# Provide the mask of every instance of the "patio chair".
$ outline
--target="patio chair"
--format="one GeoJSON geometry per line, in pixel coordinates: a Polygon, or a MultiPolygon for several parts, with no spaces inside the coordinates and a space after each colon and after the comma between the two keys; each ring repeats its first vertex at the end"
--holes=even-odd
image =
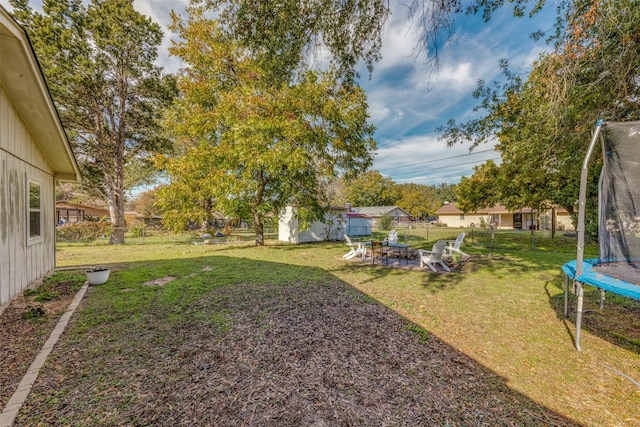
{"type": "Polygon", "coordinates": [[[395,230],[391,230],[389,233],[387,239],[386,237],[386,242],[391,244],[395,244],[398,243],[398,238],[397,231],[395,230]]]}
{"type": "Polygon", "coordinates": [[[462,244],[465,237],[465,232],[461,232],[457,237],[456,240],[450,240],[446,241],[447,246],[446,247],[447,252],[451,255],[455,252],[461,254],[462,258],[466,258],[470,256],[469,254],[463,252],[460,248],[462,244]]]}
{"type": "Polygon", "coordinates": [[[358,243],[357,247],[353,244],[350,238],[345,234],[344,236],[346,244],[348,245],[350,249],[348,253],[344,255],[343,254],[343,258],[347,260],[352,258],[356,256],[364,256],[365,250],[366,250],[364,246],[360,243],[358,243]]]}
{"type": "Polygon", "coordinates": [[[375,264],[377,258],[379,258],[381,265],[384,260],[385,265],[388,265],[388,254],[389,256],[388,250],[386,246],[383,242],[377,241],[371,241],[371,250],[372,264],[375,264]]]}
{"type": "Polygon", "coordinates": [[[449,267],[443,259],[443,255],[445,255],[446,241],[442,240],[438,240],[433,246],[431,251],[424,250],[420,249],[418,250],[419,254],[420,267],[424,267],[425,265],[430,268],[433,272],[437,272],[437,265],[439,265],[447,272],[451,271],[449,267]]]}

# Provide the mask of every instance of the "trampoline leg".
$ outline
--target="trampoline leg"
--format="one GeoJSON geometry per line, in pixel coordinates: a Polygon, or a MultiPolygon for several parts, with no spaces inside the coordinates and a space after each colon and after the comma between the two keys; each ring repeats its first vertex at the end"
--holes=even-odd
{"type": "Polygon", "coordinates": [[[580,344],[580,332],[582,319],[583,309],[583,296],[584,292],[582,283],[578,283],[578,287],[577,294],[578,292],[577,308],[576,325],[575,346],[578,351],[581,351],[580,344]]]}
{"type": "Polygon", "coordinates": [[[568,288],[569,276],[565,274],[564,289],[564,315],[566,319],[568,316],[568,288]]]}
{"type": "Polygon", "coordinates": [[[600,308],[601,310],[604,309],[605,294],[605,290],[604,289],[600,289],[601,295],[600,304],[600,308]]]}

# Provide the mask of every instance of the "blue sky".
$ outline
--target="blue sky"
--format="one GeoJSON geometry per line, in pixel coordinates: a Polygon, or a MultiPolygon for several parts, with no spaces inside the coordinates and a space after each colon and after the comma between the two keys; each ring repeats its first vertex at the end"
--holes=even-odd
{"type": "MultiPolygon", "coordinates": [[[[381,59],[371,75],[363,68],[361,85],[367,92],[372,123],[377,127],[375,138],[379,145],[372,168],[400,183],[438,184],[459,182],[462,176],[469,176],[474,172],[472,168],[488,159],[499,160],[499,155],[492,150],[492,146],[480,146],[469,155],[469,145],[446,146],[435,129],[452,118],[461,123],[474,116],[473,109],[475,102],[471,95],[479,79],[489,82],[500,76],[499,59],[508,59],[512,69],[525,75],[540,52],[548,47],[541,41],[535,42],[528,37],[536,29],[551,30],[554,22],[553,0],[547,10],[533,19],[514,19],[508,6],[499,10],[487,25],[478,17],[459,16],[455,36],[443,45],[439,53],[440,66],[437,74],[431,75],[423,57],[416,57],[414,51],[418,45],[416,28],[406,18],[406,9],[400,1],[392,1],[393,12],[385,30],[381,59]]],[[[183,11],[186,0],[135,0],[134,5],[142,13],[149,16],[166,30],[170,23],[170,10],[183,11]]],[[[171,36],[168,32],[160,49],[159,65],[169,72],[177,71],[181,65],[178,58],[168,56],[167,50],[171,36]]],[[[11,11],[8,0],[0,0],[0,4],[11,11]]],[[[37,9],[42,2],[31,0],[32,6],[37,9]]]]}

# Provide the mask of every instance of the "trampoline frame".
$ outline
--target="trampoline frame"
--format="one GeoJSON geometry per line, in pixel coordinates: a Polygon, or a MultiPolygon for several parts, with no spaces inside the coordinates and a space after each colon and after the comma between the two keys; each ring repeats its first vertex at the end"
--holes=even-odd
{"type": "Polygon", "coordinates": [[[588,166],[597,141],[602,138],[601,131],[606,123],[602,118],[597,121],[594,133],[582,166],[580,185],[577,236],[577,260],[566,263],[562,268],[565,275],[565,317],[568,317],[568,282],[570,277],[573,281],[573,289],[577,296],[576,323],[575,346],[577,350],[581,352],[580,337],[584,298],[584,284],[588,284],[599,289],[601,294],[600,308],[604,308],[605,292],[606,291],[640,300],[640,287],[636,285],[604,275],[593,270],[594,265],[598,264],[598,259],[584,260],[585,230],[585,213],[588,166]]]}

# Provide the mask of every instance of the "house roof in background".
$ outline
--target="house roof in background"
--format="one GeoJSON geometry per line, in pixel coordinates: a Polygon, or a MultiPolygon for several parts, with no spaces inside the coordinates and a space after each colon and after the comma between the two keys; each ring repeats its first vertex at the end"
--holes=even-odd
{"type": "MultiPolygon", "coordinates": [[[[435,212],[436,215],[459,214],[467,213],[468,214],[495,214],[518,213],[531,213],[535,211],[530,208],[526,207],[521,209],[512,211],[508,209],[504,206],[502,204],[498,203],[491,207],[487,208],[481,209],[475,212],[464,212],[457,208],[457,202],[450,202],[444,205],[435,212]]],[[[557,212],[567,212],[564,208],[557,207],[557,212]]]]}
{"type": "Polygon", "coordinates": [[[360,213],[369,215],[373,217],[377,217],[387,215],[394,210],[399,210],[403,212],[407,216],[411,216],[411,214],[398,206],[373,206],[371,207],[353,207],[352,212],[360,213]]]}
{"type": "Polygon", "coordinates": [[[65,201],[56,201],[56,209],[81,209],[85,210],[87,209],[104,212],[109,216],[109,209],[101,206],[96,206],[88,204],[73,203],[65,201]]]}
{"type": "Polygon", "coordinates": [[[47,86],[39,64],[27,35],[23,29],[4,8],[0,5],[0,80],[3,89],[54,173],[55,178],[63,181],[78,182],[81,178],[80,171],[47,86]]]}
{"type": "Polygon", "coordinates": [[[347,212],[346,215],[347,217],[352,218],[372,218],[370,215],[361,213],[353,212],[347,212]]]}

